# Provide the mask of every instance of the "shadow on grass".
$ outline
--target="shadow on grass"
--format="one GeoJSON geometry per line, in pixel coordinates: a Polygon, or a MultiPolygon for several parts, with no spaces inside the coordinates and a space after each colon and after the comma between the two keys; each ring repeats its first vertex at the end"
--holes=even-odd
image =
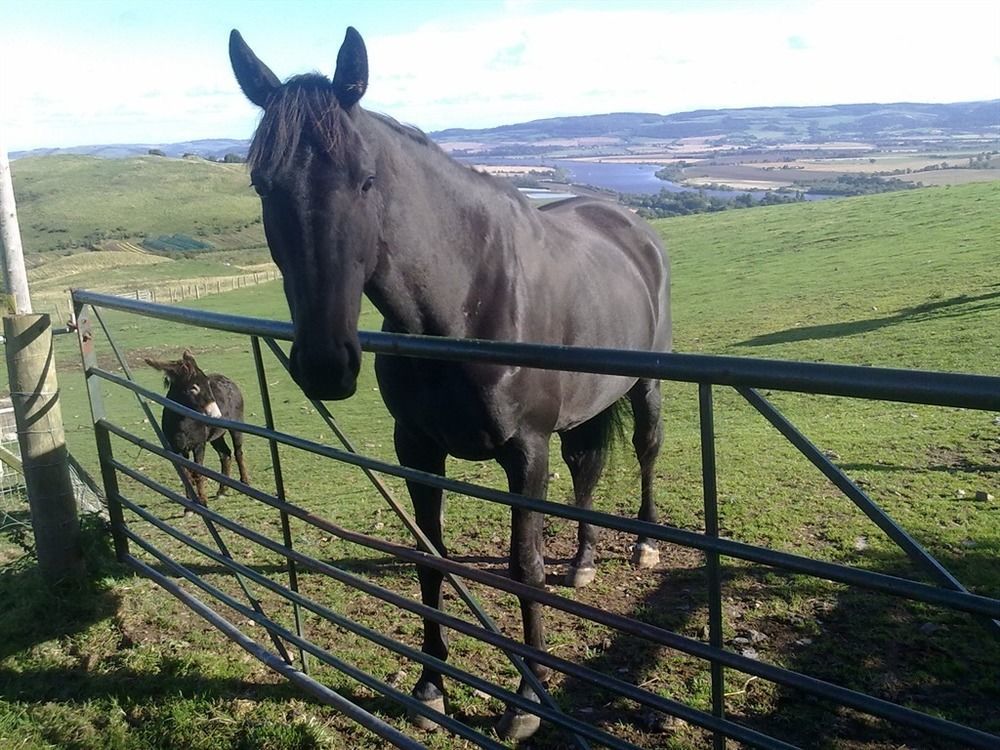
{"type": "Polygon", "coordinates": [[[980,314],[986,309],[1000,305],[1000,291],[973,296],[962,295],[946,299],[927,302],[919,305],[903,309],[892,315],[844,323],[834,323],[791,328],[758,336],[739,342],[740,346],[764,346],[843,337],[866,333],[902,323],[917,322],[932,318],[938,320],[980,314]]]}
{"type": "MultiPolygon", "coordinates": [[[[1000,733],[1000,678],[1000,638],[972,616],[767,568],[723,565],[724,648],[731,651],[984,731],[1000,733]]],[[[966,746],[898,725],[727,669],[725,686],[727,710],[734,721],[804,748],[870,748],[907,747],[946,750],[966,746]]],[[[586,665],[678,700],[708,710],[708,666],[631,635],[615,634],[586,665]]],[[[707,580],[703,569],[664,572],[660,583],[649,591],[635,611],[641,620],[683,634],[702,637],[707,620],[707,580]]],[[[571,713],[609,728],[630,726],[643,733],[655,722],[647,709],[568,677],[556,694],[571,713]]],[[[1000,573],[1000,540],[985,540],[980,547],[957,558],[945,556],[940,562],[970,575],[969,587],[987,594],[1000,573]]],[[[872,570],[923,581],[902,553],[865,554],[861,562],[872,570]]],[[[628,738],[644,747],[700,747],[709,745],[708,733],[690,727],[674,738],[645,735],[628,738]]],[[[539,738],[538,748],[571,747],[563,734],[547,726],[539,738]]]]}
{"type": "Polygon", "coordinates": [[[81,522],[81,539],[88,576],[83,580],[48,587],[39,573],[33,554],[26,554],[17,561],[0,568],[0,600],[5,603],[0,619],[0,660],[50,640],[70,636],[83,631],[94,623],[111,616],[118,610],[119,598],[110,588],[110,582],[118,578],[131,577],[131,572],[116,562],[104,521],[96,516],[85,516],[81,522]]]}

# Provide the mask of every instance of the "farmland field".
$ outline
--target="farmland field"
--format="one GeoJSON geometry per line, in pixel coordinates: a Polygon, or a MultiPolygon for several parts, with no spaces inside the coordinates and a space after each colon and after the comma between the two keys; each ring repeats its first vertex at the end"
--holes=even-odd
{"type": "MultiPolygon", "coordinates": [[[[663,220],[656,224],[671,250],[677,351],[1000,374],[1000,279],[996,272],[1000,182],[663,220]]],[[[381,743],[343,718],[301,696],[145,580],[133,577],[109,561],[105,537],[87,533],[94,584],[77,596],[57,601],[40,590],[21,536],[7,527],[0,539],[0,596],[9,603],[0,618],[0,746],[15,748],[191,747],[378,748],[381,743]]],[[[1000,732],[1000,645],[970,618],[725,559],[723,588],[727,647],[761,659],[993,732],[1000,732]]],[[[996,414],[772,392],[778,407],[974,592],[995,596],[1000,593],[1000,427],[996,414]]],[[[734,393],[719,389],[715,400],[722,534],[735,539],[923,580],[898,551],[734,393]]],[[[663,545],[663,564],[641,575],[628,566],[628,538],[605,533],[598,580],[590,588],[564,594],[702,639],[706,616],[703,558],[691,551],[663,545]]],[[[728,671],[726,710],[738,720],[806,747],[885,749],[953,747],[728,671]]],[[[546,613],[550,651],[703,708],[709,707],[708,665],[558,613],[546,613]]],[[[224,372],[245,387],[248,422],[264,423],[248,342],[245,338],[110,313],[106,322],[141,383],[158,390],[159,376],[141,363],[144,356],[172,357],[188,346],[207,370],[224,372]]],[[[290,451],[281,452],[287,493],[290,500],[347,527],[407,544],[405,532],[358,473],[290,451]]],[[[657,470],[657,503],[664,521],[693,531],[703,528],[696,387],[664,384],[665,444],[657,470]]],[[[556,699],[574,714],[645,747],[704,748],[706,735],[682,723],[664,729],[634,706],[558,676],[550,684],[556,699]]],[[[446,535],[453,556],[504,571],[508,514],[469,498],[449,497],[446,535]]],[[[392,589],[416,594],[413,569],[293,523],[295,546],[392,589]]],[[[367,356],[356,397],[331,408],[362,452],[391,459],[391,421],[382,406],[367,356]]],[[[300,588],[323,604],[419,647],[419,620],[307,573],[300,588]]],[[[56,342],[63,408],[71,449],[88,466],[96,462],[88,408],[73,342],[65,336],[56,342]]],[[[307,616],[306,634],[380,677],[409,690],[418,668],[307,616]]],[[[267,377],[279,430],[330,443],[330,434],[287,376],[270,360],[267,377]]],[[[184,303],[191,306],[287,320],[279,283],[184,303]]],[[[625,448],[614,457],[597,492],[596,508],[633,516],[638,473],[625,448]]],[[[513,669],[490,648],[455,635],[451,661],[513,688],[513,669]]],[[[314,675],[401,727],[407,726],[401,710],[340,674],[314,665],[314,675]]],[[[236,495],[211,505],[278,540],[278,517],[236,495]]],[[[499,703],[453,683],[453,712],[486,731],[499,703]]],[[[123,493],[201,539],[207,536],[198,521],[128,480],[123,493]]],[[[152,430],[128,394],[104,388],[111,420],[151,440],[152,430]]],[[[545,526],[549,572],[557,572],[575,540],[575,526],[552,518],[545,526]]],[[[137,522],[140,530],[227,590],[235,588],[216,566],[137,522]]],[[[176,489],[169,466],[146,452],[117,441],[116,456],[176,489]]],[[[505,633],[519,638],[520,620],[512,598],[476,589],[505,633]]],[[[234,557],[280,580],[281,559],[227,535],[234,557]]],[[[249,438],[246,459],[256,486],[271,490],[275,479],[266,443],[249,438]]],[[[491,463],[449,462],[450,475],[493,486],[503,485],[491,463]]],[[[566,468],[553,459],[550,499],[563,500],[572,492],[566,468]]],[[[531,747],[566,748],[566,738],[544,726],[531,747]]],[[[446,733],[418,736],[434,749],[467,747],[446,733]]],[[[261,596],[269,613],[288,624],[292,612],[269,596],[261,596]]],[[[98,337],[101,365],[113,369],[111,349],[98,337]]],[[[378,315],[366,306],[361,327],[378,328],[378,315]]],[[[232,614],[245,631],[265,641],[261,629],[232,614]]]]}

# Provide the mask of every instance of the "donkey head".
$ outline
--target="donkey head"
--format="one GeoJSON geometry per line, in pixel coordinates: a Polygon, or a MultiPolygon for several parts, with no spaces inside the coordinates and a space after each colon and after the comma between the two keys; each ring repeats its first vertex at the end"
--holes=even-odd
{"type": "Polygon", "coordinates": [[[198,366],[190,351],[185,350],[180,360],[172,361],[160,361],[146,358],[145,362],[150,366],[164,373],[165,383],[168,388],[167,397],[182,405],[211,417],[222,418],[221,411],[216,401],[209,378],[198,366]]]}

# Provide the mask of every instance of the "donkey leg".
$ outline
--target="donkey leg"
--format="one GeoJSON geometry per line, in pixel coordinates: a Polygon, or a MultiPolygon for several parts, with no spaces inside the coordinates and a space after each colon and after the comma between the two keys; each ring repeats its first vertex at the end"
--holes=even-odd
{"type": "Polygon", "coordinates": [[[230,434],[233,444],[233,448],[239,472],[240,480],[243,484],[250,485],[250,477],[244,463],[243,444],[243,433],[236,430],[231,430],[230,434]]]}
{"type": "MultiPolygon", "coordinates": [[[[499,460],[507,475],[510,492],[540,499],[546,498],[548,476],[548,435],[536,435],[509,443],[499,460]]],[[[543,515],[514,508],[512,515],[510,550],[510,574],[513,579],[543,589],[545,578],[543,547],[543,515]]],[[[533,735],[540,726],[540,717],[509,705],[495,728],[499,736],[506,739],[523,740],[533,735]]],[[[525,598],[519,598],[525,643],[539,650],[544,650],[544,635],[541,606],[538,602],[525,598]]],[[[537,702],[538,697],[523,677],[518,690],[519,695],[537,702]]],[[[545,681],[551,670],[543,665],[528,661],[528,665],[539,679],[545,681]]]]}
{"type": "MultiPolygon", "coordinates": [[[[204,476],[199,472],[193,471],[188,474],[193,481],[196,494],[196,499],[202,506],[207,506],[207,501],[204,489],[204,476]]],[[[205,449],[205,444],[202,443],[195,446],[193,450],[193,461],[198,464],[203,464],[205,449]]]]}
{"type": "MultiPolygon", "coordinates": [[[[407,486],[413,506],[417,524],[435,548],[443,555],[448,555],[443,540],[443,492],[439,489],[408,481],[407,486]]],[[[429,441],[414,435],[397,424],[394,435],[396,453],[401,465],[440,475],[445,473],[445,453],[429,441]]],[[[448,710],[447,697],[441,673],[429,666],[425,666],[411,694],[427,706],[443,713],[448,710]]],[[[439,571],[419,565],[417,569],[423,604],[443,610],[442,587],[443,574],[439,571]]],[[[445,629],[437,623],[425,618],[422,651],[443,661],[448,657],[448,641],[445,629]]],[[[433,720],[418,714],[410,714],[410,721],[419,728],[430,731],[439,728],[433,720]]]]}
{"type": "MultiPolygon", "coordinates": [[[[628,394],[633,409],[634,423],[633,444],[640,467],[641,485],[641,503],[638,516],[640,520],[656,524],[657,518],[652,489],[655,464],[662,442],[661,400],[660,384],[658,380],[640,379],[628,394]]],[[[633,551],[633,563],[641,569],[654,567],[659,561],[659,554],[655,540],[640,536],[633,551]]]]}
{"type": "MultiPolygon", "coordinates": [[[[606,440],[610,412],[606,412],[560,435],[562,456],[569,469],[573,484],[576,507],[588,510],[592,507],[593,498],[592,494],[604,468],[607,451],[606,440]]],[[[594,580],[596,573],[594,559],[598,531],[590,524],[580,523],[578,529],[578,550],[566,573],[565,584],[571,587],[584,587],[594,580]]]]}
{"type": "MultiPolygon", "coordinates": [[[[226,478],[230,477],[232,458],[232,453],[223,434],[210,443],[219,456],[221,467],[221,472],[226,478]]],[[[220,482],[216,497],[220,497],[224,495],[228,489],[226,485],[220,482]]]]}

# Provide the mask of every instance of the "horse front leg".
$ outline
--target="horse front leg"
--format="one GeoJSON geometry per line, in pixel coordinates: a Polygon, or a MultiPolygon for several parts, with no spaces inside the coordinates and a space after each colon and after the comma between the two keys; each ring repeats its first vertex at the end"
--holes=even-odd
{"type": "MultiPolygon", "coordinates": [[[[446,556],[447,552],[443,540],[443,492],[439,489],[408,481],[407,486],[413,506],[417,525],[441,555],[446,556]]],[[[446,454],[427,439],[414,435],[397,424],[394,435],[396,452],[400,465],[444,476],[446,454]]],[[[447,697],[441,673],[429,666],[425,666],[411,694],[418,700],[441,713],[447,713],[447,697]]],[[[419,565],[417,569],[423,604],[442,610],[442,588],[443,574],[439,571],[419,565]]],[[[448,658],[447,631],[439,624],[424,618],[423,652],[444,661],[448,658]]],[[[411,722],[423,730],[434,730],[439,726],[432,720],[419,714],[410,714],[411,722]]]]}
{"type": "MultiPolygon", "coordinates": [[[[513,441],[506,446],[499,460],[508,477],[509,489],[513,493],[541,499],[546,498],[548,478],[548,435],[537,435],[513,441]]],[[[543,588],[545,579],[543,539],[543,516],[539,513],[513,508],[512,515],[510,551],[510,574],[513,579],[538,588],[543,588]]],[[[523,740],[533,735],[540,726],[540,717],[509,705],[496,728],[498,735],[506,739],[523,740]]],[[[544,634],[541,605],[536,601],[519,596],[525,643],[544,652],[544,634]]],[[[537,703],[539,697],[523,677],[518,690],[518,694],[537,703]]],[[[528,666],[540,680],[544,681],[551,672],[548,667],[529,661],[528,666]]]]}

